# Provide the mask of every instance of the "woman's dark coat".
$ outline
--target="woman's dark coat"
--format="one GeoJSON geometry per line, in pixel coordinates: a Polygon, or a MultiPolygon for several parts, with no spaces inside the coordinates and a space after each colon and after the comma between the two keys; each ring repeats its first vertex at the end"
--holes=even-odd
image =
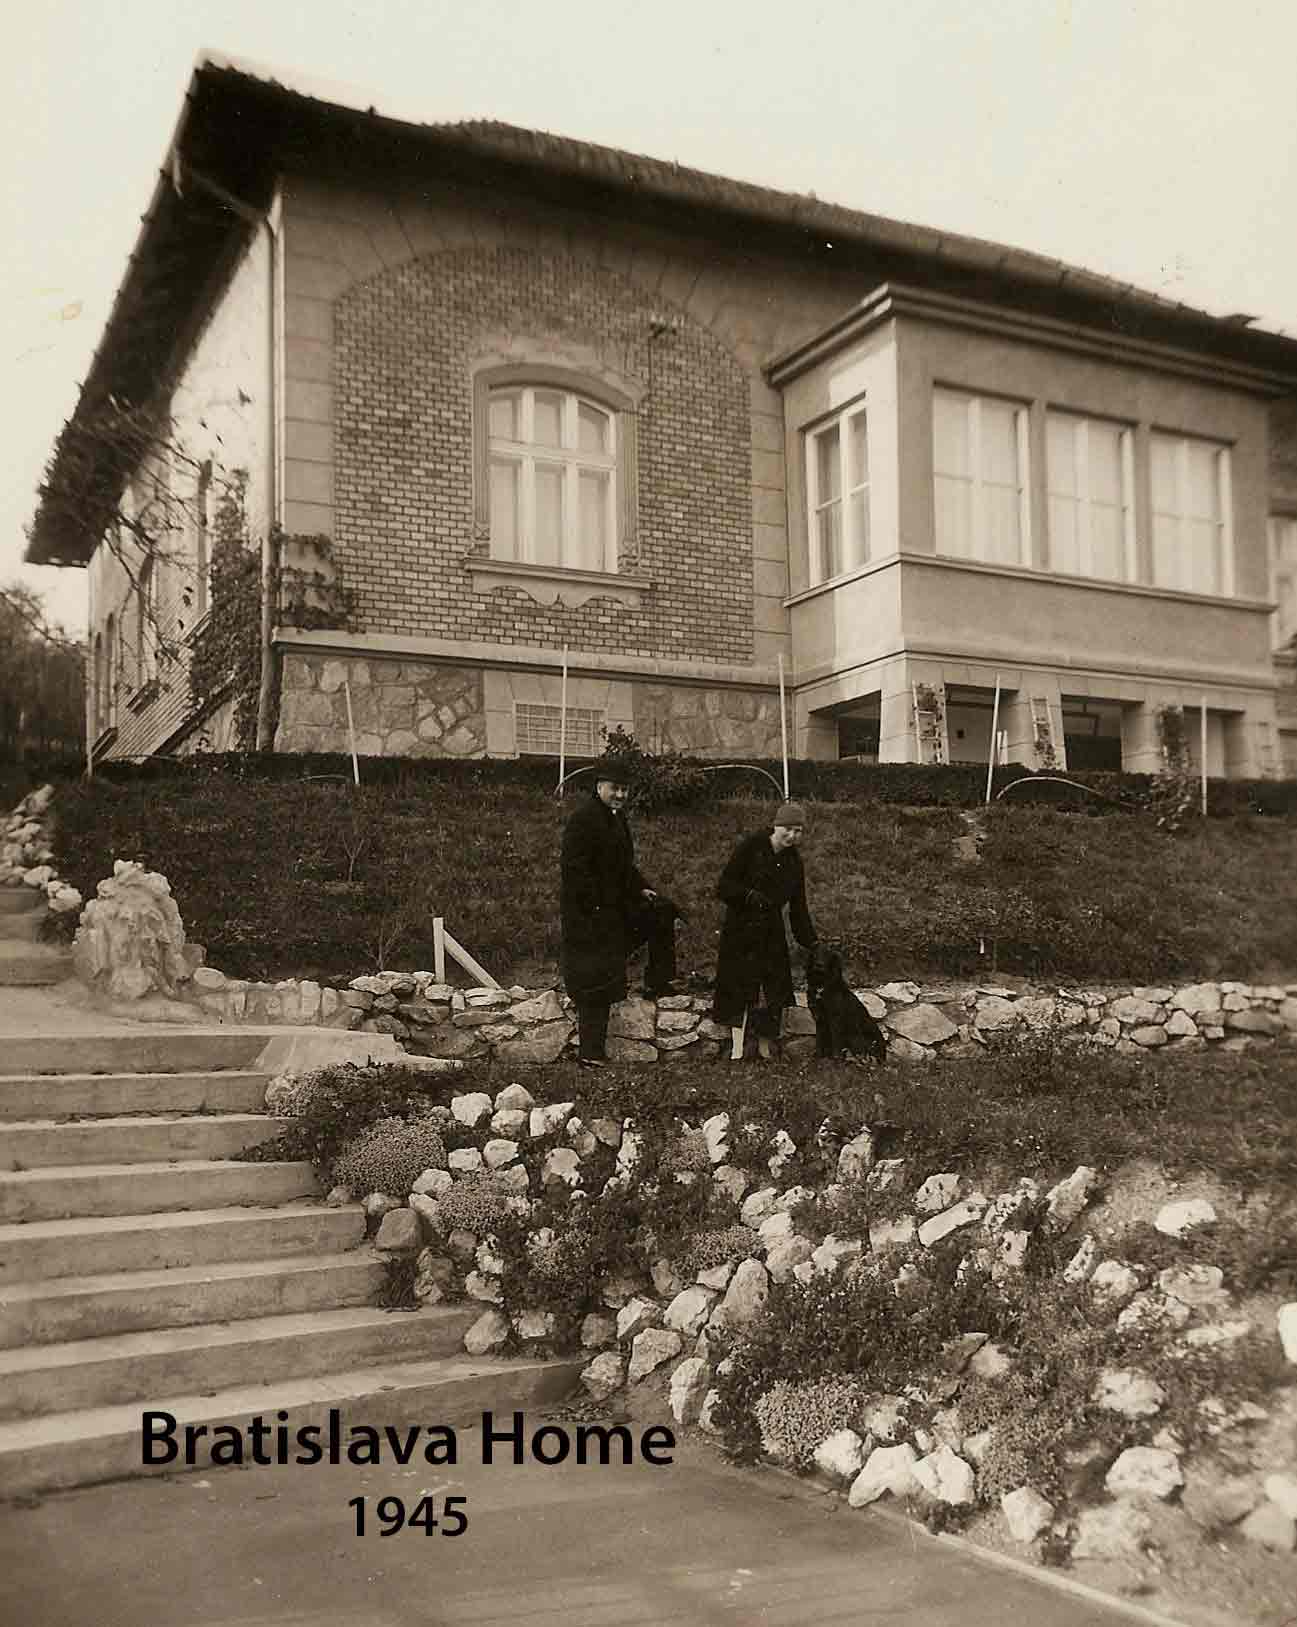
{"type": "Polygon", "coordinates": [[[798,944],[808,950],[817,939],[806,904],[804,870],[797,848],[788,848],[776,856],[771,846],[769,828],[744,837],[735,848],[718,882],[717,895],[728,906],[721,932],[713,1009],[714,1020],[736,1028],[742,1024],[748,1008],[763,1004],[773,1017],[795,1001],[783,911],[788,905],[790,925],[798,944]],[[760,894],[760,904],[749,896],[760,894]]]}
{"type": "Polygon", "coordinates": [[[564,828],[561,852],[561,898],[562,975],[568,993],[576,1004],[613,1004],[625,998],[629,916],[642,903],[642,893],[647,884],[635,865],[633,841],[627,822],[593,795],[573,812],[564,828]]]}

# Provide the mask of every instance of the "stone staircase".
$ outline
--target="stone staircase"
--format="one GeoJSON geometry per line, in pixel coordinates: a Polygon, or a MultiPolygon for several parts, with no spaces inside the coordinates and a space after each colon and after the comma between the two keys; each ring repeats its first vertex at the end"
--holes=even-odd
{"type": "Polygon", "coordinates": [[[396,1315],[373,1307],[384,1269],[367,1244],[361,1208],[324,1206],[309,1163],[233,1161],[236,1151],[272,1139],[281,1124],[261,1110],[267,1078],[254,1066],[267,1038],[252,1032],[127,1031],[103,1036],[7,1037],[0,1045],[0,1499],[157,1471],[142,1462],[142,1412],[168,1411],[182,1424],[235,1424],[287,1411],[291,1427],[326,1423],[332,1407],[353,1424],[428,1424],[521,1407],[567,1393],[579,1368],[561,1362],[472,1360],[462,1355],[463,1334],[482,1306],[433,1307],[396,1315]]]}
{"type": "Polygon", "coordinates": [[[72,975],[72,957],[68,948],[40,942],[40,926],[47,912],[43,896],[38,890],[24,886],[1,886],[0,891],[0,986],[34,986],[55,984],[72,975]]]}

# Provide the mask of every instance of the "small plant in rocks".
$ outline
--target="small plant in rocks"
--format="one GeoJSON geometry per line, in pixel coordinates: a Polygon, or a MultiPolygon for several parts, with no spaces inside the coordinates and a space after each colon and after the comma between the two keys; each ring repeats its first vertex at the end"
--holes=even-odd
{"type": "Polygon", "coordinates": [[[804,1468],[810,1461],[818,1445],[833,1433],[858,1423],[867,1393],[858,1381],[840,1377],[827,1377],[800,1383],[778,1380],[756,1403],[755,1416],[766,1452],[793,1468],[804,1468]]]}
{"type": "Polygon", "coordinates": [[[349,1143],[335,1163],[333,1173],[336,1180],[359,1194],[378,1192],[402,1199],[409,1194],[414,1182],[426,1168],[446,1168],[447,1156],[445,1146],[437,1127],[425,1119],[406,1120],[390,1116],[371,1125],[349,1143]]]}

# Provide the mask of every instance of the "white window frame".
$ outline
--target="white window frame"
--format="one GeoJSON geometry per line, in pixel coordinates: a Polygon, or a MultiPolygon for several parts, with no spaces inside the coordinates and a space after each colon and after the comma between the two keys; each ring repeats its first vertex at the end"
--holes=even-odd
{"type": "Polygon", "coordinates": [[[810,584],[815,587],[859,568],[871,559],[870,487],[868,413],[865,401],[859,400],[830,418],[805,431],[804,439],[804,460],[807,500],[807,531],[810,584]],[[819,441],[836,430],[838,438],[838,495],[826,498],[819,492],[819,441]],[[840,568],[832,571],[824,555],[819,523],[821,514],[835,504],[841,509],[840,540],[842,560],[840,568]],[[859,419],[865,420],[865,466],[862,480],[853,478],[850,455],[852,425],[859,419]],[[864,522],[861,527],[852,498],[862,494],[864,522]]]}
{"type": "MultiPolygon", "coordinates": [[[[515,749],[518,755],[558,756],[560,749],[560,730],[565,709],[555,704],[514,701],[515,749]]],[[[569,757],[597,756],[601,748],[607,724],[606,713],[604,709],[569,705],[566,709],[567,728],[562,744],[569,757]]]]}
{"type": "Polygon", "coordinates": [[[543,563],[557,569],[595,569],[615,574],[618,556],[618,413],[600,401],[579,391],[551,384],[502,383],[490,389],[488,403],[488,472],[498,462],[507,462],[518,467],[517,555],[502,553],[492,526],[492,558],[530,563],[543,563]],[[605,555],[596,567],[580,564],[576,529],[580,522],[579,483],[582,471],[596,471],[605,476],[605,555]],[[562,491],[563,513],[558,561],[537,561],[535,481],[537,467],[559,468],[563,476],[562,491]],[[537,392],[560,397],[561,405],[561,447],[544,446],[535,441],[535,397],[537,392]],[[607,425],[609,451],[602,454],[580,450],[578,443],[579,406],[583,405],[599,413],[607,425]],[[489,433],[490,405],[504,397],[517,397],[519,440],[509,440],[489,433]]]}
{"type": "Polygon", "coordinates": [[[933,393],[933,427],[934,541],[938,554],[943,553],[940,537],[936,535],[935,492],[937,481],[967,479],[971,487],[971,553],[947,556],[992,564],[1006,563],[991,557],[987,542],[989,531],[986,490],[995,483],[984,480],[981,451],[982,435],[982,406],[986,401],[1014,412],[1019,526],[1018,558],[1008,563],[1030,569],[1033,561],[1031,510],[1030,404],[1016,399],[974,393],[958,387],[935,385],[933,393]],[[969,473],[967,477],[951,475],[937,469],[935,453],[935,422],[936,400],[940,395],[964,403],[968,431],[969,473]]]}
{"type": "Polygon", "coordinates": [[[1233,597],[1235,590],[1231,449],[1228,443],[1155,428],[1151,433],[1149,450],[1153,532],[1151,542],[1153,585],[1175,590],[1201,593],[1202,589],[1186,589],[1176,582],[1165,582],[1158,577],[1158,519],[1176,521],[1176,552],[1185,546],[1184,527],[1187,519],[1187,495],[1189,483],[1189,450],[1191,446],[1208,447],[1215,453],[1219,513],[1215,518],[1218,573],[1218,585],[1211,597],[1233,597]],[[1173,514],[1157,508],[1156,485],[1152,467],[1158,442],[1170,443],[1176,447],[1175,471],[1177,508],[1173,514]]]}
{"type": "Polygon", "coordinates": [[[1267,527],[1270,580],[1270,597],[1276,601],[1277,607],[1271,618],[1272,646],[1276,650],[1284,647],[1297,637],[1297,514],[1278,514],[1270,516],[1267,527]]]}
{"type": "Polygon", "coordinates": [[[144,556],[139,567],[136,585],[137,619],[136,623],[138,646],[136,654],[137,688],[143,688],[157,678],[158,634],[158,557],[150,553],[144,556]]]}
{"type": "MultiPolygon", "coordinates": [[[[1135,518],[1134,437],[1130,425],[1078,414],[1065,409],[1046,408],[1046,512],[1048,525],[1049,506],[1056,497],[1077,504],[1078,571],[1081,576],[1098,580],[1135,581],[1137,576],[1137,538],[1135,518]],[[1121,465],[1124,574],[1119,578],[1096,577],[1093,560],[1093,510],[1096,505],[1090,490],[1089,428],[1092,423],[1118,430],[1121,465]],[[1067,422],[1074,428],[1076,453],[1077,492],[1073,494],[1056,492],[1051,481],[1048,451],[1048,427],[1051,422],[1067,422]]],[[[1053,538],[1050,532],[1050,568],[1054,569],[1053,538]]]]}

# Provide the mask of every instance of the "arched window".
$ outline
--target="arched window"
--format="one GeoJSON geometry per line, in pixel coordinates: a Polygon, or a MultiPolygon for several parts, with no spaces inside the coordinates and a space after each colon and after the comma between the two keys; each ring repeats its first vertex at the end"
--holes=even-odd
{"type": "Polygon", "coordinates": [[[603,572],[616,570],[617,466],[617,422],[615,413],[577,392],[532,385],[500,385],[491,390],[489,400],[490,511],[492,556],[500,559],[603,572]]]}

